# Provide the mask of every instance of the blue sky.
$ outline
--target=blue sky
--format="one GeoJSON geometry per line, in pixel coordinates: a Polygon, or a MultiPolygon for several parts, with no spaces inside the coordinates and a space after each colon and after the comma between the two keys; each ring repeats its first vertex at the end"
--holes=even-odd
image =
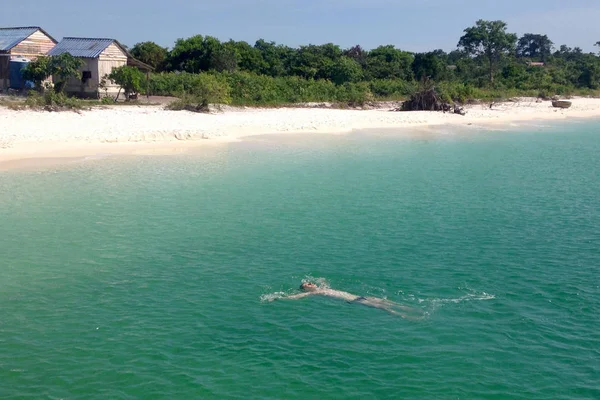
{"type": "Polygon", "coordinates": [[[600,0],[594,0],[328,0],[257,0],[253,1],[233,0],[204,1],[200,0],[109,0],[97,1],[52,0],[0,0],[0,26],[40,25],[57,39],[67,36],[100,37],[113,37],[130,46],[141,41],[152,40],[164,46],[171,46],[177,38],[186,37],[196,34],[211,35],[223,40],[234,39],[253,43],[260,38],[294,46],[311,43],[316,44],[332,42],[347,48],[357,43],[368,49],[381,44],[393,44],[402,49],[412,51],[423,51],[441,48],[448,51],[454,49],[464,29],[479,19],[501,19],[509,23],[509,31],[519,33],[546,33],[556,45],[565,44],[582,47],[586,51],[594,51],[593,44],[600,40],[600,0]]]}

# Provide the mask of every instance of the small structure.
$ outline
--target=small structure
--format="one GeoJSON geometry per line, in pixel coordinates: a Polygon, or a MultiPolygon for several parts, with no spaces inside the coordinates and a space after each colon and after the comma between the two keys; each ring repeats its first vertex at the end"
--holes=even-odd
{"type": "Polygon", "coordinates": [[[115,39],[101,38],[86,38],[66,37],[55,46],[48,54],[54,56],[68,53],[83,60],[80,77],[70,79],[65,86],[65,91],[69,94],[77,95],[81,97],[96,98],[107,96],[115,96],[120,92],[118,84],[104,78],[116,68],[127,65],[137,67],[148,74],[153,68],[132,57],[125,47],[115,39]]]}
{"type": "Polygon", "coordinates": [[[531,67],[544,67],[545,65],[545,63],[543,62],[528,62],[527,65],[531,67]]]}
{"type": "Polygon", "coordinates": [[[21,89],[24,83],[20,78],[20,69],[29,61],[34,60],[40,56],[47,55],[50,50],[56,45],[57,41],[40,27],[15,27],[13,28],[0,28],[0,90],[7,90],[8,88],[21,89]],[[13,73],[11,77],[11,69],[13,73]]]}

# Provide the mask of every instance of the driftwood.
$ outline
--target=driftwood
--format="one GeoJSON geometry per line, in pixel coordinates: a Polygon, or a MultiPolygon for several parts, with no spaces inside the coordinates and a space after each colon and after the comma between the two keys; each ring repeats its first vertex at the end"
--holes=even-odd
{"type": "Polygon", "coordinates": [[[564,108],[562,109],[570,108],[572,104],[573,103],[569,101],[565,101],[555,100],[557,101],[552,101],[552,103],[553,107],[558,108],[564,108]]]}
{"type": "Polygon", "coordinates": [[[410,98],[402,104],[402,111],[448,111],[449,105],[442,102],[434,87],[430,86],[422,89],[414,93],[410,98]]]}
{"type": "Polygon", "coordinates": [[[453,105],[447,102],[442,101],[434,85],[427,80],[422,81],[422,88],[413,94],[410,99],[402,103],[403,106],[393,111],[435,111],[450,112],[465,116],[465,110],[457,105],[453,105]]]}

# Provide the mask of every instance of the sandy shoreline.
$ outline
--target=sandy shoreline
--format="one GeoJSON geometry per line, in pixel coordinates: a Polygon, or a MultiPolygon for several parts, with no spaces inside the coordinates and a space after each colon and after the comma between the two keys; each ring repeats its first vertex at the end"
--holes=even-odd
{"type": "Polygon", "coordinates": [[[570,118],[589,118],[600,117],[600,99],[577,98],[572,100],[573,106],[567,110],[553,108],[548,101],[538,102],[534,99],[521,99],[517,102],[497,103],[491,110],[488,104],[468,106],[466,116],[433,112],[390,112],[389,108],[374,110],[351,110],[300,108],[260,109],[232,109],[216,114],[198,114],[186,112],[168,111],[159,106],[108,107],[75,113],[71,112],[54,113],[30,111],[15,111],[0,107],[0,162],[34,158],[79,157],[105,153],[114,154],[152,154],[182,151],[192,146],[238,140],[243,137],[267,134],[302,133],[345,133],[355,130],[400,128],[445,125],[477,125],[504,124],[540,120],[562,120],[570,118]]]}

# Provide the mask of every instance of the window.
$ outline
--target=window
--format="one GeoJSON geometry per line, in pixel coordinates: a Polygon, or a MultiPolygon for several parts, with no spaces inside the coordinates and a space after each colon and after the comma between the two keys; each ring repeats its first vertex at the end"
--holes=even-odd
{"type": "Polygon", "coordinates": [[[82,74],[82,83],[84,83],[85,84],[88,80],[92,78],[92,74],[91,71],[83,71],[82,74]]]}

